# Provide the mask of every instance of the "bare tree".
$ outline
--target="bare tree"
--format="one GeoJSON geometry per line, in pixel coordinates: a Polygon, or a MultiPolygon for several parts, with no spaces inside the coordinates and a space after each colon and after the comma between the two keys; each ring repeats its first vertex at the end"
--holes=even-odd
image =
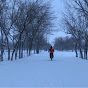
{"type": "Polygon", "coordinates": [[[0,61],[3,61],[3,57],[4,49],[4,31],[6,28],[6,13],[7,9],[5,8],[7,8],[6,4],[6,0],[1,0],[0,5],[0,25],[1,37],[1,56],[0,61]]]}
{"type": "MultiPolygon", "coordinates": [[[[78,46],[80,52],[80,56],[83,60],[83,55],[82,46],[84,38],[85,30],[85,25],[84,20],[85,22],[83,15],[82,17],[82,13],[81,15],[76,9],[75,10],[76,6],[74,8],[70,6],[73,4],[74,7],[75,3],[74,1],[74,3],[70,4],[72,3],[68,4],[66,4],[72,8],[68,9],[68,14],[66,14],[64,15],[63,24],[64,22],[66,29],[65,27],[66,30],[65,31],[70,34],[74,37],[76,41],[75,40],[76,48],[78,46]],[[81,23],[80,24],[80,22],[81,22],[81,23]]],[[[75,49],[76,51],[76,57],[77,55],[77,49],[75,49]]],[[[72,0],[72,2],[73,2],[73,1],[72,0]]],[[[78,7],[78,6],[77,5],[77,7],[78,7]]]]}
{"type": "Polygon", "coordinates": [[[37,36],[41,34],[44,35],[47,31],[48,30],[49,32],[49,27],[51,26],[51,22],[52,18],[50,14],[50,7],[46,5],[48,4],[41,4],[37,1],[36,1],[32,3],[28,2],[30,3],[26,2],[28,3],[24,2],[26,3],[22,2],[20,2],[18,6],[18,10],[14,13],[14,21],[15,19],[14,25],[15,31],[13,32],[17,34],[13,35],[15,36],[15,40],[14,47],[12,54],[11,60],[13,60],[13,56],[16,51],[16,55],[17,57],[17,52],[19,49],[19,58],[22,58],[23,56],[23,46],[25,45],[24,41],[26,42],[27,52],[27,56],[29,52],[29,56],[32,49],[34,40],[36,37],[37,36]]]}
{"type": "Polygon", "coordinates": [[[34,44],[35,42],[35,48],[36,46],[36,40],[38,40],[39,46],[37,46],[37,51],[39,51],[40,47],[41,47],[45,46],[46,42],[44,38],[45,33],[49,32],[50,31],[50,27],[52,27],[52,23],[53,17],[51,16],[50,5],[47,3],[42,3],[42,2],[38,0],[31,2],[29,0],[29,2],[18,0],[14,0],[9,3],[8,2],[7,0],[1,0],[0,3],[0,30],[1,34],[0,35],[1,36],[0,40],[1,38],[0,42],[1,40],[0,46],[1,52],[1,56],[0,60],[3,61],[4,45],[8,51],[8,60],[12,59],[10,60],[12,61],[15,54],[15,60],[17,59],[18,53],[19,51],[19,58],[23,58],[23,52],[26,48],[27,50],[27,55],[30,55],[31,50],[33,49],[34,44]],[[12,48],[12,54],[10,53],[11,51],[12,48]],[[37,38],[39,39],[36,39],[37,38]],[[45,42],[42,42],[43,41],[45,42]]]}

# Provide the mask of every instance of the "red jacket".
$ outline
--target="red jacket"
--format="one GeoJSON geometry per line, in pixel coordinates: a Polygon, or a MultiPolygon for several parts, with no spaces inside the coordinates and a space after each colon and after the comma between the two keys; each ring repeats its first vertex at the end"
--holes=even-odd
{"type": "Polygon", "coordinates": [[[53,47],[52,50],[50,47],[49,52],[51,53],[55,52],[54,51],[53,47]]]}

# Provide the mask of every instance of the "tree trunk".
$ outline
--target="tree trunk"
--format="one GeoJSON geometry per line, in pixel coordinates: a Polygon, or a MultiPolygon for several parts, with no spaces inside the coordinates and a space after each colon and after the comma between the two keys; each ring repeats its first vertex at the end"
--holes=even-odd
{"type": "Polygon", "coordinates": [[[87,43],[86,41],[85,48],[85,58],[87,61],[87,43]]]}
{"type": "Polygon", "coordinates": [[[86,59],[86,51],[84,46],[84,59],[86,59]]]}
{"type": "Polygon", "coordinates": [[[15,56],[15,60],[17,60],[17,51],[16,49],[15,56]]]}
{"type": "Polygon", "coordinates": [[[87,48],[86,50],[86,61],[87,59],[87,48]]]}
{"type": "Polygon", "coordinates": [[[18,50],[18,45],[15,51],[15,60],[17,60],[17,56],[18,50]]]}
{"type": "Polygon", "coordinates": [[[76,42],[75,47],[76,57],[78,57],[77,47],[77,43],[76,42]]]}
{"type": "Polygon", "coordinates": [[[87,43],[86,41],[84,48],[84,59],[88,60],[87,59],[87,43]]]}
{"type": "Polygon", "coordinates": [[[35,53],[35,44],[34,46],[34,55],[35,53]]]}
{"type": "Polygon", "coordinates": [[[23,43],[21,43],[21,58],[23,58],[23,43]]]}
{"type": "Polygon", "coordinates": [[[19,42],[17,42],[14,47],[11,58],[11,62],[13,60],[13,56],[15,52],[17,47],[18,47],[19,42]]]}
{"type": "Polygon", "coordinates": [[[10,59],[10,49],[9,42],[7,36],[6,36],[8,48],[8,62],[10,59]]]}
{"type": "Polygon", "coordinates": [[[12,53],[11,60],[12,61],[13,60],[13,56],[15,52],[15,48],[12,53]]]}
{"type": "Polygon", "coordinates": [[[28,46],[27,48],[27,57],[28,55],[28,46]]]}
{"type": "Polygon", "coordinates": [[[83,60],[83,55],[81,47],[80,50],[80,56],[83,60]]]}
{"type": "Polygon", "coordinates": [[[21,40],[19,40],[19,60],[21,57],[21,40]]]}
{"type": "Polygon", "coordinates": [[[29,57],[31,55],[31,51],[32,47],[33,39],[32,39],[29,45],[29,57]]]}
{"type": "Polygon", "coordinates": [[[38,50],[37,48],[36,53],[39,54],[39,49],[38,50]]]}
{"type": "Polygon", "coordinates": [[[39,46],[37,46],[36,49],[36,53],[39,54],[39,46]]]}
{"type": "Polygon", "coordinates": [[[10,59],[10,48],[8,46],[8,62],[10,59]]]}
{"type": "Polygon", "coordinates": [[[0,61],[3,61],[3,51],[4,53],[3,44],[3,33],[1,29],[1,56],[0,61]]]}
{"type": "Polygon", "coordinates": [[[29,57],[31,54],[31,48],[29,48],[29,57]]]}

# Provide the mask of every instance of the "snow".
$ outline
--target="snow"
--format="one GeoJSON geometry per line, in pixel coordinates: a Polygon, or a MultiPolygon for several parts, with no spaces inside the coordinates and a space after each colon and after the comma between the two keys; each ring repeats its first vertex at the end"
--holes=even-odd
{"type": "Polygon", "coordinates": [[[70,52],[62,51],[64,52],[56,51],[55,51],[53,60],[52,62],[49,58],[49,53],[47,52],[42,51],[39,55],[35,54],[33,54],[29,57],[25,57],[16,61],[9,62],[5,61],[4,62],[0,62],[0,87],[63,87],[61,88],[68,87],[88,87],[88,62],[87,60],[83,60],[80,58],[76,58],[74,52],[70,52]]]}

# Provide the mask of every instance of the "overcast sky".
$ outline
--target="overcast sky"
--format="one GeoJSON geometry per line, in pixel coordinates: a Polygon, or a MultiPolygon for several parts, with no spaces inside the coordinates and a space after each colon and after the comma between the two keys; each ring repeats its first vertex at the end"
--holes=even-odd
{"type": "Polygon", "coordinates": [[[55,41],[55,38],[68,36],[68,35],[61,31],[59,31],[60,30],[59,23],[62,21],[60,21],[62,17],[62,14],[65,10],[65,5],[64,0],[48,0],[50,1],[52,5],[52,10],[56,13],[54,13],[57,17],[56,22],[55,20],[56,25],[55,29],[59,29],[58,30],[58,31],[52,32],[52,35],[48,35],[48,40],[53,46],[53,42],[55,41]]]}

